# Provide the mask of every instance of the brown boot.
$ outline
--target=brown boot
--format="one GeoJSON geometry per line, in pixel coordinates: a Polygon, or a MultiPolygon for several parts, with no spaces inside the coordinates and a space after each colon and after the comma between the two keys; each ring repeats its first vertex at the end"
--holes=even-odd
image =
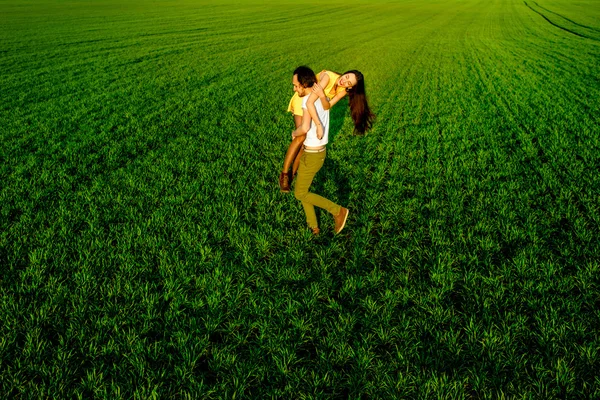
{"type": "Polygon", "coordinates": [[[290,192],[290,182],[289,175],[290,175],[289,171],[287,172],[281,172],[279,178],[279,184],[281,192],[288,193],[290,192]]]}
{"type": "Polygon", "coordinates": [[[312,227],[310,228],[314,236],[316,236],[320,234],[320,230],[319,227],[312,227]]]}
{"type": "Polygon", "coordinates": [[[342,206],[338,215],[334,216],[335,226],[334,231],[336,234],[340,233],[343,228],[344,228],[347,218],[349,214],[349,210],[343,207],[342,206]]]}

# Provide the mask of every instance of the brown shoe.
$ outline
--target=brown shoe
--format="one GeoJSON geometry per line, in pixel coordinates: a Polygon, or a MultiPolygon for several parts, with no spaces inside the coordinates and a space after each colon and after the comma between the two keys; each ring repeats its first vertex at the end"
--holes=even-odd
{"type": "Polygon", "coordinates": [[[281,192],[288,193],[290,192],[290,187],[289,172],[281,172],[279,178],[279,184],[281,192]]]}
{"type": "Polygon", "coordinates": [[[320,234],[320,230],[319,227],[312,227],[310,228],[313,234],[314,235],[316,236],[320,234]]]}
{"type": "Polygon", "coordinates": [[[340,233],[343,228],[344,228],[347,218],[349,214],[349,210],[343,207],[342,206],[338,215],[334,216],[335,226],[334,231],[336,234],[340,233]]]}

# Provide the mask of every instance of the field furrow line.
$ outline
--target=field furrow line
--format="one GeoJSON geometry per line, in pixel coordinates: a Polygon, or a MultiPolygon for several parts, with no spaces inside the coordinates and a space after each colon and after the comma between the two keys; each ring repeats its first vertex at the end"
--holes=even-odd
{"type": "Polygon", "coordinates": [[[563,19],[576,25],[594,31],[600,32],[600,29],[582,24],[575,21],[565,16],[550,10],[544,7],[540,6],[537,2],[533,1],[533,4],[542,9],[563,19]]]}
{"type": "MultiPolygon", "coordinates": [[[[562,165],[563,160],[555,158],[552,162],[548,162],[548,141],[553,142],[546,126],[542,125],[541,129],[532,124],[531,117],[523,117],[539,114],[533,107],[510,99],[506,93],[501,93],[496,90],[493,81],[497,80],[492,73],[487,72],[485,65],[492,65],[485,62],[482,54],[492,54],[488,52],[476,52],[481,56],[474,56],[477,63],[481,81],[488,86],[488,90],[495,96],[510,121],[522,132],[519,141],[523,146],[521,150],[526,158],[529,170],[536,174],[539,180],[549,185],[554,181],[558,181],[561,187],[578,187],[577,180],[585,177],[576,178],[569,169],[562,165]],[[542,146],[542,142],[546,143],[546,146],[542,146]],[[532,151],[527,148],[536,149],[532,151]]],[[[584,191],[576,199],[577,204],[586,204],[584,191]]],[[[547,102],[552,102],[552,97],[543,92],[539,95],[547,102]]],[[[564,93],[570,93],[565,86],[564,93]]]]}
{"type": "Polygon", "coordinates": [[[596,41],[600,41],[600,39],[595,37],[589,36],[590,35],[580,33],[565,27],[551,20],[550,18],[539,11],[530,6],[528,3],[524,1],[524,4],[531,10],[542,17],[544,19],[553,26],[554,26],[562,30],[577,36],[596,41]]]}

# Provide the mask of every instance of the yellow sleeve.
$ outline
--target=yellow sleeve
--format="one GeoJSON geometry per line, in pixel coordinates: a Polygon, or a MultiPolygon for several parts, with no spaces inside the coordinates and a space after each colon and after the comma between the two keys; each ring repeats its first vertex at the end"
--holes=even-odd
{"type": "Polygon", "coordinates": [[[336,94],[332,90],[337,80],[337,79],[341,76],[331,71],[325,71],[329,76],[329,82],[326,88],[324,88],[324,91],[327,97],[331,98],[336,94]]]}
{"type": "Polygon", "coordinates": [[[294,94],[289,103],[287,112],[292,112],[294,115],[303,116],[302,99],[297,93],[294,93],[294,94]]]}

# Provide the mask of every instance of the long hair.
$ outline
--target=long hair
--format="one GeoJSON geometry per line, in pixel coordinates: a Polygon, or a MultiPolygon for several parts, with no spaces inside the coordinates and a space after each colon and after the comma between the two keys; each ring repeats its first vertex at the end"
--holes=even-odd
{"type": "Polygon", "coordinates": [[[356,76],[357,84],[351,88],[346,89],[349,97],[349,104],[351,116],[353,120],[355,128],[355,132],[361,135],[371,128],[374,120],[375,116],[371,111],[368,104],[366,94],[363,74],[357,70],[350,70],[341,75],[352,73],[356,76]]]}

